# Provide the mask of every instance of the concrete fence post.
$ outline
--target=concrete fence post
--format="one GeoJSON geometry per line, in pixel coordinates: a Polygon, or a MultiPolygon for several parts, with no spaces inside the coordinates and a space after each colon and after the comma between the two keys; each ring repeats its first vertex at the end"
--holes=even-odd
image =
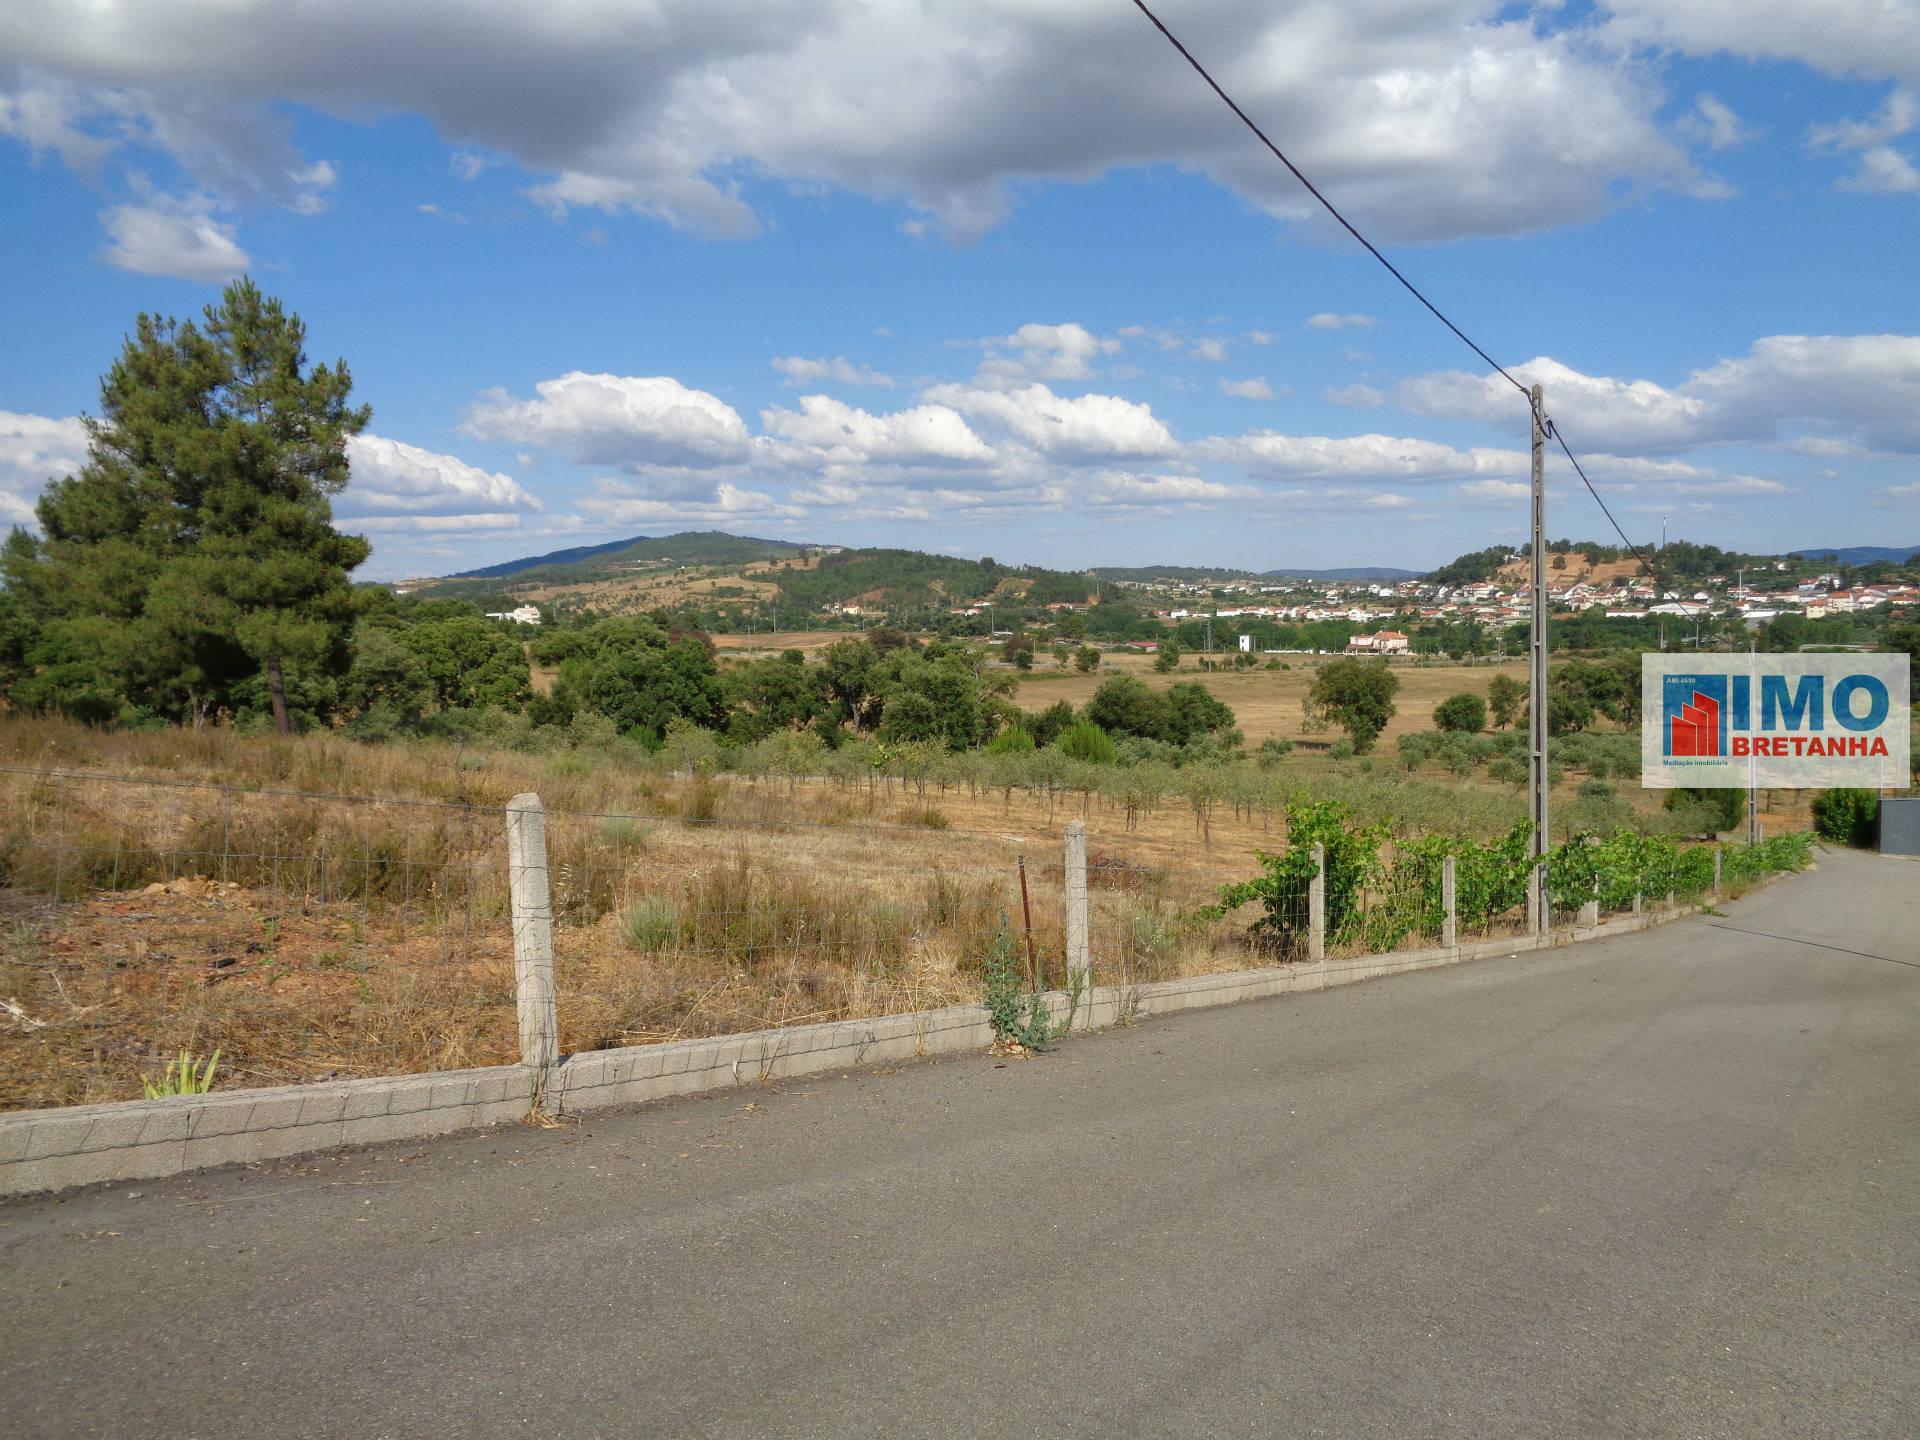
{"type": "Polygon", "coordinates": [[[1089,908],[1085,825],[1081,820],[1067,822],[1065,833],[1066,958],[1069,990],[1080,990],[1082,1011],[1091,1020],[1092,984],[1089,939],[1089,908]]]}
{"type": "Polygon", "coordinates": [[[1443,916],[1442,944],[1444,948],[1451,950],[1457,947],[1457,877],[1455,856],[1448,855],[1443,858],[1442,882],[1443,916]]]}
{"type": "Polygon", "coordinates": [[[1723,852],[1717,845],[1714,850],[1713,863],[1712,897],[1716,902],[1722,897],[1722,864],[1723,852]]]}
{"type": "Polygon", "coordinates": [[[1309,909],[1309,960],[1321,963],[1325,958],[1326,926],[1326,866],[1324,844],[1315,844],[1312,851],[1315,870],[1310,882],[1308,899],[1309,909]]]}
{"type": "Polygon", "coordinates": [[[1635,918],[1639,918],[1643,912],[1643,894],[1637,889],[1633,896],[1632,909],[1632,913],[1635,918]]]}
{"type": "Polygon", "coordinates": [[[532,1075],[535,1108],[545,1108],[548,1098],[548,1083],[560,1058],[554,980],[554,948],[544,808],[537,794],[527,793],[515,796],[507,805],[508,858],[514,943],[517,1004],[522,1063],[532,1075]]]}

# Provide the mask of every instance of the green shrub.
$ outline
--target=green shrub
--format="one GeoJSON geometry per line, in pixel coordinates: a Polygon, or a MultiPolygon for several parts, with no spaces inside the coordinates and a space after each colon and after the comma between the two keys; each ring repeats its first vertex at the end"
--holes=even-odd
{"type": "Polygon", "coordinates": [[[995,755],[1029,753],[1036,749],[1034,737],[1031,731],[1022,725],[1010,725],[992,738],[985,748],[987,753],[995,755]]]}
{"type": "Polygon", "coordinates": [[[1088,763],[1106,765],[1114,763],[1117,753],[1113,742],[1099,726],[1089,721],[1082,720],[1077,722],[1059,738],[1058,747],[1068,757],[1088,763]]]}
{"type": "Polygon", "coordinates": [[[1283,737],[1270,737],[1262,742],[1255,754],[1255,758],[1261,769],[1270,769],[1293,751],[1293,740],[1283,737]]]}
{"type": "Polygon", "coordinates": [[[634,816],[614,815],[601,819],[598,828],[602,839],[618,851],[645,850],[649,845],[654,827],[649,821],[634,816]]]}
{"type": "Polygon", "coordinates": [[[682,923],[679,907],[662,897],[642,897],[628,906],[621,918],[622,932],[630,945],[644,953],[656,953],[671,948],[680,938],[682,923]]]}
{"type": "Polygon", "coordinates": [[[1356,748],[1353,741],[1343,737],[1333,742],[1329,748],[1329,754],[1332,759],[1339,761],[1345,761],[1353,758],[1356,752],[1356,748]]]}
{"type": "Polygon", "coordinates": [[[1613,799],[1615,791],[1613,786],[1602,778],[1589,778],[1580,785],[1578,792],[1579,797],[1587,800],[1606,801],[1613,799]]]}
{"type": "Polygon", "coordinates": [[[1740,824],[1746,808],[1746,793],[1738,788],[1681,788],[1668,791],[1663,803],[1665,810],[1690,819],[1689,828],[1704,832],[1718,833],[1733,830],[1740,824]]]}
{"type": "Polygon", "coordinates": [[[1043,1050],[1054,1037],[1045,996],[1040,993],[1023,994],[1023,981],[1014,936],[1003,913],[984,958],[985,990],[984,1001],[996,1039],[1010,1041],[1033,1050],[1043,1050]]]}
{"type": "Polygon", "coordinates": [[[1869,848],[1875,843],[1880,802],[1877,792],[1858,788],[1838,788],[1818,792],[1811,805],[1816,832],[1821,838],[1850,846],[1869,848]]]}
{"type": "Polygon", "coordinates": [[[1170,958],[1177,946],[1177,935],[1164,917],[1153,911],[1141,910],[1134,913],[1129,922],[1128,935],[1129,947],[1135,958],[1157,962],[1170,958]]]}
{"type": "Polygon", "coordinates": [[[1385,827],[1350,824],[1351,812],[1337,801],[1290,803],[1287,807],[1288,847],[1282,854],[1255,852],[1266,873],[1251,880],[1221,887],[1218,903],[1205,912],[1217,919],[1247,903],[1259,902],[1263,912],[1251,925],[1255,937],[1284,949],[1296,949],[1309,924],[1308,891],[1316,872],[1312,847],[1323,846],[1326,866],[1325,927],[1330,944],[1357,937],[1364,917],[1361,904],[1363,890],[1383,873],[1380,852],[1385,827]]]}
{"type": "Polygon", "coordinates": [[[1489,762],[1487,769],[1490,777],[1510,784],[1525,785],[1529,778],[1529,767],[1527,761],[1511,756],[1501,756],[1489,762]]]}
{"type": "Polygon", "coordinates": [[[1434,711],[1434,720],[1437,730],[1474,734],[1486,729],[1487,709],[1484,700],[1476,694],[1464,692],[1452,696],[1439,704],[1434,711]]]}

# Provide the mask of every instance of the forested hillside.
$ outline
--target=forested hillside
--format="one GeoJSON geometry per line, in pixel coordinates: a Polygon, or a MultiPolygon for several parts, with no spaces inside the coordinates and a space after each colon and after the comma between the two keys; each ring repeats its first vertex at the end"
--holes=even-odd
{"type": "Polygon", "coordinates": [[[518,560],[455,575],[418,587],[415,593],[438,598],[470,597],[511,592],[518,588],[580,584],[625,577],[645,568],[675,565],[717,566],[796,558],[810,548],[800,543],[737,536],[721,531],[684,532],[662,537],[642,537],[605,547],[592,547],[518,560]]]}
{"type": "Polygon", "coordinates": [[[859,549],[824,555],[813,568],[782,571],[770,577],[780,587],[783,610],[796,616],[810,616],[828,605],[858,603],[864,608],[895,613],[949,608],[1004,596],[1035,606],[1061,602],[1082,603],[1091,597],[1094,582],[1086,575],[1000,565],[990,557],[975,561],[899,549],[859,549]]]}

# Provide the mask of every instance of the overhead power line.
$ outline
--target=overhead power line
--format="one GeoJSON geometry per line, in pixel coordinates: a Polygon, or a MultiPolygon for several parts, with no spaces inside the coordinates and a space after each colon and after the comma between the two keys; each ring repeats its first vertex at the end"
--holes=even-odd
{"type": "MultiPolygon", "coordinates": [[[[1381,251],[1326,196],[1242,108],[1143,0],[1132,0],[1135,5],[1230,110],[1287,169],[1340,226],[1386,269],[1417,301],[1481,359],[1533,404],[1529,389],[1448,316],[1381,251]]],[[[1658,578],[1654,565],[1620,525],[1552,420],[1542,413],[1537,417],[1545,433],[1556,441],[1601,512],[1627,548],[1654,579],[1658,578]]]]}

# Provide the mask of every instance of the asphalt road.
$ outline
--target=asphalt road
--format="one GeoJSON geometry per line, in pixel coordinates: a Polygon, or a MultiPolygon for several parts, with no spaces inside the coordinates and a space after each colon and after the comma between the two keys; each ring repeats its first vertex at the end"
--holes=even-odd
{"type": "Polygon", "coordinates": [[[1740,904],[1645,935],[1142,1024],[1003,1066],[984,1056],[658,1105],[554,1132],[522,1128],[0,1206],[0,1430],[11,1436],[247,1436],[1042,1435],[1912,1437],[1920,1422],[1920,864],[1841,854],[1740,904]]]}

